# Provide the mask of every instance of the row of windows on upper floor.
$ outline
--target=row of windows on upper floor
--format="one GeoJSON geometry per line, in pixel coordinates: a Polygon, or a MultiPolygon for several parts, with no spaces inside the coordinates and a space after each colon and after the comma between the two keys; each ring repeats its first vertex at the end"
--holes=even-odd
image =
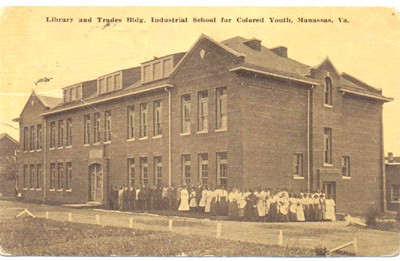
{"type": "MultiPolygon", "coordinates": [[[[99,143],[101,138],[101,133],[104,132],[104,142],[110,142],[112,139],[112,117],[111,110],[104,111],[104,126],[101,130],[101,114],[98,112],[93,114],[93,125],[92,127],[90,114],[84,115],[84,144],[90,144],[92,138],[94,143],[99,143]]],[[[50,137],[49,148],[57,148],[68,147],[72,145],[72,117],[65,120],[51,121],[49,125],[50,137]]],[[[217,120],[216,125],[217,131],[226,130],[228,121],[227,106],[227,87],[216,88],[216,109],[215,111],[217,120]]],[[[208,90],[198,92],[197,99],[198,113],[197,118],[198,132],[203,133],[208,132],[209,104],[208,90]]],[[[186,135],[191,133],[191,124],[193,120],[192,109],[192,98],[190,94],[181,95],[181,134],[186,135]]],[[[40,150],[42,146],[42,124],[36,126],[36,136],[35,133],[35,126],[27,127],[24,128],[24,151],[40,150]]],[[[153,107],[153,137],[160,137],[162,134],[162,125],[163,121],[162,108],[162,100],[155,100],[153,107]]],[[[139,104],[139,138],[144,139],[148,137],[148,102],[139,104]]],[[[135,105],[127,107],[127,140],[136,138],[136,114],[135,105]]]]}

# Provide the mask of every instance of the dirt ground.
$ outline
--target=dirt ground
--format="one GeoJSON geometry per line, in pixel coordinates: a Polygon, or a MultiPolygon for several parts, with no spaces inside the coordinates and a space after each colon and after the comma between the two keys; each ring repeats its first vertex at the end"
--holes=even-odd
{"type": "MultiPolygon", "coordinates": [[[[281,230],[283,237],[282,244],[285,249],[294,247],[310,251],[318,245],[331,249],[357,238],[359,256],[391,256],[398,255],[400,246],[400,233],[383,231],[347,226],[346,222],[281,223],[267,223],[224,221],[217,221],[206,219],[200,219],[153,215],[147,214],[128,213],[95,209],[77,209],[69,207],[41,205],[37,204],[7,201],[0,201],[0,220],[4,221],[14,219],[16,215],[26,208],[36,216],[45,219],[47,211],[49,220],[68,221],[70,212],[73,223],[97,224],[96,214],[98,215],[100,224],[106,226],[122,227],[127,228],[131,226],[133,230],[164,232],[169,232],[169,220],[172,220],[172,232],[167,235],[175,235],[181,238],[194,236],[212,239],[216,237],[217,224],[221,223],[222,228],[220,241],[229,240],[246,243],[253,243],[277,247],[281,230]]],[[[354,251],[351,246],[343,250],[350,252],[354,251]]]]}

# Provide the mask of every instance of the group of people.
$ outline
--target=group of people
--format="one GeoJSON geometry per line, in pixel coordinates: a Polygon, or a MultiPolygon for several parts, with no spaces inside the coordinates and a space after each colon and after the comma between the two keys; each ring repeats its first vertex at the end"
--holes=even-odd
{"type": "Polygon", "coordinates": [[[189,187],[184,185],[178,188],[165,186],[154,186],[142,185],[134,187],[110,187],[108,195],[109,205],[110,209],[125,211],[175,210],[186,212],[186,211],[201,212],[214,216],[227,216],[232,220],[264,221],[273,222],[318,221],[328,220],[335,221],[335,203],[333,199],[321,192],[317,191],[313,193],[309,192],[301,192],[296,194],[284,188],[277,190],[260,187],[252,189],[240,189],[236,187],[232,187],[226,190],[224,186],[219,186],[215,187],[198,185],[189,187]]]}

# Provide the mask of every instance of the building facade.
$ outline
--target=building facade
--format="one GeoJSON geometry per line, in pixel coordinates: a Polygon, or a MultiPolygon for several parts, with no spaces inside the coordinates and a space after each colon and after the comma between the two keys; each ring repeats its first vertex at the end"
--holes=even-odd
{"type": "Polygon", "coordinates": [[[400,211],[400,157],[393,157],[393,153],[389,152],[385,162],[386,185],[387,208],[387,210],[394,211],[400,211]]]}
{"type": "MultiPolygon", "coordinates": [[[[384,168],[382,134],[382,104],[392,99],[383,96],[382,92],[345,73],[339,74],[328,58],[315,68],[288,58],[286,47],[268,48],[261,45],[261,40],[236,37],[220,42],[202,34],[189,51],[147,61],[136,67],[102,76],[96,79],[63,88],[64,99],[57,104],[48,105],[32,100],[40,99],[40,95],[32,94],[19,118],[21,133],[20,173],[26,182],[20,184],[24,199],[59,203],[106,202],[107,187],[146,184],[160,184],[175,185],[200,183],[248,188],[263,186],[274,188],[286,188],[295,192],[323,190],[335,199],[338,212],[361,213],[366,211],[366,206],[382,207],[386,198],[383,188],[384,168]],[[26,140],[30,141],[31,128],[40,125],[41,149],[23,147],[26,140]],[[40,169],[40,178],[34,180],[40,188],[30,188],[31,165],[38,175],[40,169]]],[[[34,137],[40,131],[33,129],[34,137]]]]}

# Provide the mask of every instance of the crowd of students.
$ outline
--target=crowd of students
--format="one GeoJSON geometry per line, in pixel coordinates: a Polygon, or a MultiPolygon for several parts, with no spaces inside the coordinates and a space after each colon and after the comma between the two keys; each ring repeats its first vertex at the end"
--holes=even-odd
{"type": "Polygon", "coordinates": [[[268,188],[240,189],[236,187],[232,187],[227,190],[222,186],[204,186],[200,185],[191,187],[183,186],[179,188],[163,186],[157,186],[151,187],[145,184],[144,186],[128,187],[110,187],[108,195],[108,207],[113,210],[130,211],[173,210],[183,211],[202,212],[214,216],[227,216],[232,220],[263,221],[275,222],[302,221],[321,221],[326,220],[335,221],[335,203],[333,199],[325,196],[323,192],[301,192],[296,194],[286,189],[275,190],[268,188]]]}

